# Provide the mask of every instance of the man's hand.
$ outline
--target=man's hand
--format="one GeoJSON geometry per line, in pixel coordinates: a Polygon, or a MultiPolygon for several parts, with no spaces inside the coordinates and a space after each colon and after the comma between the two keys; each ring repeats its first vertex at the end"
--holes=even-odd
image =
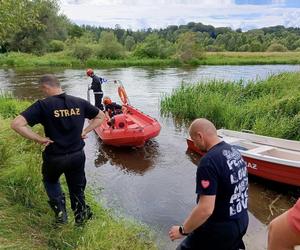
{"type": "Polygon", "coordinates": [[[17,133],[26,138],[34,141],[42,145],[47,146],[52,143],[55,142],[50,139],[51,138],[45,137],[44,137],[31,130],[27,125],[27,120],[22,115],[18,115],[11,123],[11,128],[17,132],[17,133]]]}
{"type": "Polygon", "coordinates": [[[169,236],[172,241],[176,240],[177,239],[183,238],[183,234],[182,236],[179,231],[179,226],[172,226],[169,232],[169,236]]]}
{"type": "Polygon", "coordinates": [[[45,137],[41,137],[36,140],[37,142],[38,143],[45,146],[45,147],[52,143],[53,143],[55,142],[50,139],[51,138],[45,137]]]}
{"type": "Polygon", "coordinates": [[[96,128],[100,126],[105,119],[105,113],[104,115],[103,111],[99,110],[98,114],[97,115],[94,119],[91,119],[88,126],[84,129],[83,130],[81,134],[81,138],[84,139],[88,138],[87,137],[87,134],[96,128]]]}

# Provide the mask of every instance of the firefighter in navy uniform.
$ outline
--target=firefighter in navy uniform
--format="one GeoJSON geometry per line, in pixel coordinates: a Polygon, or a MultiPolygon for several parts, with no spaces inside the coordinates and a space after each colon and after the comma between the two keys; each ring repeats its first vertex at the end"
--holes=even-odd
{"type": "Polygon", "coordinates": [[[95,102],[95,106],[99,108],[99,109],[103,111],[104,109],[102,102],[103,94],[102,88],[102,84],[106,81],[104,78],[99,77],[96,75],[94,73],[93,69],[87,69],[86,73],[87,75],[88,76],[92,78],[92,80],[91,87],[88,89],[92,89],[94,94],[95,102]]]}
{"type": "Polygon", "coordinates": [[[121,114],[122,112],[122,105],[120,105],[114,102],[112,102],[111,98],[107,96],[106,95],[103,99],[104,109],[105,114],[108,119],[112,118],[114,115],[121,114]]]}
{"type": "Polygon", "coordinates": [[[75,220],[75,224],[81,224],[91,217],[92,213],[89,206],[85,202],[85,197],[84,192],[86,184],[86,180],[84,168],[85,164],[84,141],[88,133],[101,124],[104,120],[105,114],[85,100],[65,94],[62,90],[58,79],[53,75],[44,75],[39,82],[41,89],[47,98],[35,102],[12,121],[11,126],[15,131],[24,137],[35,141],[45,146],[45,150],[42,154],[43,158],[42,171],[44,187],[49,198],[49,203],[55,214],[57,223],[67,223],[66,203],[64,195],[61,189],[59,178],[64,173],[67,182],[71,203],[71,207],[74,212],[75,220]],[[45,137],[42,136],[32,131],[29,126],[33,126],[39,123],[44,126],[45,137]],[[85,117],[91,120],[87,127],[83,129],[85,117]]]}

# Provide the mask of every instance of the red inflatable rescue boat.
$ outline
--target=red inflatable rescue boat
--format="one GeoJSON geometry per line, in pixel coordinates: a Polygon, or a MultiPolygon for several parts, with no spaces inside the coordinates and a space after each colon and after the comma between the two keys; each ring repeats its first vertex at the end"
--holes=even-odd
{"type": "Polygon", "coordinates": [[[147,115],[135,108],[129,104],[128,97],[125,90],[122,85],[118,87],[118,93],[121,99],[122,103],[123,113],[113,116],[113,122],[108,122],[110,121],[103,122],[101,126],[95,129],[95,131],[102,140],[104,144],[120,147],[124,146],[141,147],[150,139],[155,137],[159,134],[161,127],[157,120],[147,115]]]}

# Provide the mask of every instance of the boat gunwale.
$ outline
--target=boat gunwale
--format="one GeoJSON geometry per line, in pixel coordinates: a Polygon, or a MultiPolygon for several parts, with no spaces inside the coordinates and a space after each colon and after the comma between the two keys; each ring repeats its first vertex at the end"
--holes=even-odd
{"type": "Polygon", "coordinates": [[[218,134],[222,139],[222,136],[240,139],[240,140],[244,140],[251,143],[256,143],[262,145],[271,146],[275,148],[278,148],[292,151],[300,153],[300,141],[289,140],[285,139],[266,136],[248,133],[224,129],[220,129],[218,130],[218,134]]]}
{"type": "MultiPolygon", "coordinates": [[[[272,149],[278,149],[280,150],[282,148],[274,147],[270,146],[268,149],[261,152],[257,152],[257,153],[247,149],[248,150],[245,150],[237,148],[243,156],[254,159],[277,164],[282,165],[284,165],[288,167],[293,167],[300,168],[300,159],[299,161],[295,160],[291,160],[263,154],[262,153],[272,149]]],[[[266,145],[258,145],[257,148],[265,146],[266,145]]],[[[226,136],[225,138],[221,138],[222,140],[226,142],[226,136]]],[[[234,144],[228,143],[233,146],[239,146],[234,144]]],[[[186,139],[192,141],[191,138],[188,138],[186,139]]],[[[295,152],[299,152],[297,151],[292,151],[295,152]]]]}
{"type": "Polygon", "coordinates": [[[260,153],[254,153],[247,151],[243,150],[239,150],[243,156],[254,159],[277,164],[284,165],[289,167],[293,167],[300,168],[300,161],[289,160],[271,156],[259,154],[260,153]]]}
{"type": "Polygon", "coordinates": [[[226,141],[226,138],[235,139],[233,142],[238,144],[239,142],[246,143],[252,146],[256,146],[256,148],[244,150],[239,148],[239,150],[242,154],[250,158],[253,158],[259,160],[263,160],[267,162],[270,162],[287,166],[300,168],[300,160],[294,160],[268,155],[263,154],[263,153],[271,150],[276,149],[283,152],[291,152],[300,155],[300,142],[278,138],[276,138],[260,135],[224,129],[219,129],[218,134],[221,138],[221,139],[226,141]],[[254,152],[258,149],[264,147],[264,146],[269,147],[264,150],[260,152],[254,152]],[[299,150],[294,150],[296,149],[291,147],[294,145],[299,146],[299,150]],[[283,143],[286,145],[282,146],[278,145],[278,143],[283,143]]]}

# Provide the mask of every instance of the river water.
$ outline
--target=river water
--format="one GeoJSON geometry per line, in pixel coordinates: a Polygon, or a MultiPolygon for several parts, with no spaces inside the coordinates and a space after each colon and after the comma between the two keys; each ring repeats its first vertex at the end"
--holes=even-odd
{"type": "MultiPolygon", "coordinates": [[[[118,215],[128,217],[146,224],[155,231],[157,243],[160,249],[174,249],[179,242],[171,242],[168,238],[167,233],[170,226],[182,223],[195,204],[196,199],[195,190],[195,179],[197,156],[188,151],[185,139],[187,135],[187,128],[172,118],[161,116],[159,103],[164,94],[170,94],[173,89],[181,85],[194,84],[200,80],[217,79],[246,81],[264,79],[270,75],[288,71],[300,71],[300,65],[260,65],[256,66],[207,66],[195,68],[153,68],[147,67],[139,68],[133,67],[129,68],[95,69],[96,74],[110,80],[118,79],[123,82],[132,105],[157,119],[162,126],[160,135],[147,143],[145,147],[138,149],[123,149],[104,146],[94,133],[90,134],[87,140],[85,149],[87,157],[86,168],[89,188],[93,191],[95,198],[114,211],[118,215]]],[[[248,250],[260,250],[266,248],[267,231],[266,224],[273,218],[291,206],[299,191],[294,188],[265,181],[260,179],[250,178],[249,206],[250,212],[250,224],[245,240],[248,250]]],[[[0,69],[0,90],[12,92],[17,98],[39,99],[42,95],[37,86],[37,81],[42,74],[53,73],[58,76],[65,91],[70,94],[86,98],[87,88],[91,78],[85,77],[85,70],[48,68],[27,71],[8,69],[0,69]]],[[[104,92],[114,100],[119,102],[116,92],[116,86],[110,82],[103,85],[104,92]]]]}

